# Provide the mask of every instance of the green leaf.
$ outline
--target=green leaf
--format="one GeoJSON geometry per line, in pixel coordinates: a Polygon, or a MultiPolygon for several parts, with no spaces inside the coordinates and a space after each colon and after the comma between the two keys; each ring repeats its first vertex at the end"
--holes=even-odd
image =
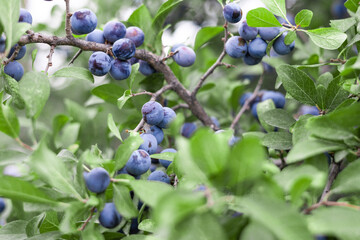
{"type": "Polygon", "coordinates": [[[4,197],[16,200],[24,201],[25,202],[40,203],[54,205],[58,205],[58,202],[51,199],[37,187],[26,181],[24,181],[18,178],[7,176],[0,176],[0,182],[1,180],[0,189],[0,195],[4,197]]]}
{"type": "Polygon", "coordinates": [[[306,126],[308,119],[312,117],[312,115],[302,115],[293,127],[291,131],[293,135],[292,142],[293,140],[293,144],[296,144],[302,141],[305,141],[309,139],[311,133],[310,132],[306,127],[306,126]]]}
{"type": "Polygon", "coordinates": [[[146,204],[152,207],[154,207],[162,196],[169,193],[169,192],[173,191],[173,188],[169,185],[165,183],[161,182],[152,181],[138,180],[132,180],[131,182],[130,180],[130,185],[134,191],[137,196],[139,196],[142,201],[146,204]]]}
{"type": "Polygon", "coordinates": [[[312,134],[318,137],[326,139],[342,141],[342,140],[347,139],[353,138],[356,134],[356,127],[360,125],[360,104],[353,104],[351,106],[334,111],[326,115],[313,118],[308,121],[307,127],[312,134]]]}
{"type": "Polygon", "coordinates": [[[297,26],[306,27],[308,27],[310,24],[313,16],[313,12],[309,10],[305,9],[302,9],[295,17],[295,22],[297,26]]]}
{"type": "MultiPolygon", "coordinates": [[[[0,131],[8,135],[13,138],[17,138],[19,136],[20,128],[19,122],[17,117],[14,111],[10,106],[0,103],[0,131]]],[[[2,93],[0,93],[0,99],[2,99],[2,93]]]]}
{"type": "Polygon", "coordinates": [[[270,132],[274,130],[274,127],[273,127],[266,123],[266,122],[264,119],[264,117],[265,113],[274,109],[275,109],[275,105],[273,101],[270,99],[269,99],[262,102],[261,102],[256,106],[257,110],[258,117],[261,124],[267,132],[270,132]]]}
{"type": "Polygon", "coordinates": [[[282,17],[283,19],[287,19],[286,15],[286,11],[285,0],[262,0],[262,1],[270,11],[271,12],[276,15],[282,17]]]}
{"type": "Polygon", "coordinates": [[[174,8],[178,6],[182,1],[183,0],[168,0],[161,5],[156,14],[152,22],[152,26],[154,30],[159,30],[161,29],[166,18],[174,8]]]}
{"type": "Polygon", "coordinates": [[[289,112],[283,109],[272,109],[274,110],[270,110],[264,113],[263,118],[264,121],[268,124],[272,126],[284,129],[289,129],[296,121],[289,112]]]}
{"type": "Polygon", "coordinates": [[[138,229],[143,231],[150,232],[155,232],[155,224],[154,220],[150,219],[146,219],[142,221],[141,221],[139,225],[138,224],[138,229]]]}
{"type": "Polygon", "coordinates": [[[25,104],[24,100],[20,94],[19,85],[19,83],[14,79],[6,74],[5,75],[2,71],[2,75],[4,80],[4,85],[5,92],[11,95],[15,106],[20,109],[24,109],[25,105],[25,104]]]}
{"type": "Polygon", "coordinates": [[[74,78],[91,81],[93,84],[94,82],[94,78],[92,74],[88,69],[81,67],[65,67],[57,71],[51,76],[56,77],[74,78]]]}
{"type": "Polygon", "coordinates": [[[198,93],[207,91],[212,89],[217,86],[216,85],[215,83],[208,83],[206,84],[205,84],[199,89],[198,93]]]}
{"type": "Polygon", "coordinates": [[[92,89],[91,93],[96,96],[108,102],[116,105],[117,103],[117,101],[126,90],[126,89],[123,88],[115,84],[109,83],[111,84],[107,84],[101,85],[92,89]]]}
{"type": "Polygon", "coordinates": [[[115,171],[116,171],[122,168],[126,164],[130,157],[133,152],[138,149],[141,144],[143,143],[143,139],[138,135],[136,136],[131,136],[124,140],[122,144],[118,147],[115,157],[114,162],[115,160],[115,171]]]}
{"type": "Polygon", "coordinates": [[[57,214],[57,212],[53,211],[47,211],[44,219],[41,224],[40,228],[39,229],[40,233],[43,233],[57,231],[59,228],[59,222],[57,214]]]}
{"type": "Polygon", "coordinates": [[[132,201],[129,190],[126,186],[118,184],[113,184],[114,200],[113,200],[115,204],[117,209],[121,215],[128,219],[136,217],[138,215],[138,211],[137,209],[132,201]]]}
{"type": "Polygon", "coordinates": [[[252,27],[280,27],[282,26],[280,23],[272,13],[268,10],[264,8],[255,8],[257,9],[250,10],[247,15],[246,18],[247,24],[252,27]]]}
{"type": "Polygon", "coordinates": [[[73,186],[72,177],[70,174],[63,161],[57,158],[55,154],[48,149],[44,141],[41,141],[40,144],[30,157],[30,165],[33,171],[42,179],[50,185],[59,190],[70,195],[75,197],[80,200],[82,198],[73,186]]]}
{"type": "Polygon", "coordinates": [[[19,83],[20,89],[20,94],[25,102],[26,109],[26,113],[28,118],[38,118],[48,99],[50,95],[50,85],[47,77],[44,73],[36,72],[27,72],[23,77],[19,83]]]}
{"type": "Polygon", "coordinates": [[[253,240],[257,239],[268,240],[276,240],[271,231],[266,228],[262,225],[256,222],[250,222],[241,233],[241,240],[253,240]]]}
{"type": "Polygon", "coordinates": [[[151,15],[146,5],[142,4],[132,13],[128,20],[128,22],[135,26],[137,26],[143,30],[144,31],[150,30],[151,29],[151,25],[152,19],[151,15]]]}
{"type": "Polygon", "coordinates": [[[38,229],[40,224],[44,218],[45,217],[45,213],[41,213],[40,215],[34,217],[30,220],[26,226],[26,233],[28,237],[31,237],[35,235],[39,234],[39,229],[38,229]]]}
{"type": "Polygon", "coordinates": [[[228,165],[228,169],[229,175],[233,184],[237,184],[243,181],[256,179],[257,177],[261,176],[262,172],[261,165],[265,163],[265,153],[264,148],[261,144],[259,138],[252,136],[245,137],[231,149],[230,160],[228,165]],[[238,167],[242,165],[244,167],[238,167]]]}
{"type": "Polygon", "coordinates": [[[330,20],[330,25],[331,27],[339,30],[343,32],[345,32],[350,29],[350,28],[356,24],[356,19],[355,17],[351,17],[349,18],[334,20],[330,20]]]}
{"type": "Polygon", "coordinates": [[[225,30],[223,29],[225,28],[216,26],[217,27],[208,26],[210,27],[204,27],[198,31],[196,36],[194,49],[195,51],[197,50],[206,43],[225,30]]]}
{"type": "Polygon", "coordinates": [[[322,48],[330,50],[334,50],[339,48],[347,38],[346,34],[334,28],[317,28],[319,29],[308,30],[304,32],[310,37],[310,38],[313,42],[313,43],[322,48]]]}
{"type": "Polygon", "coordinates": [[[314,82],[312,80],[307,74],[300,70],[292,66],[288,65],[280,65],[276,70],[281,81],[284,87],[289,94],[295,99],[305,104],[312,105],[316,105],[317,101],[317,94],[314,82]]]}
{"type": "Polygon", "coordinates": [[[262,197],[252,196],[241,199],[240,203],[244,208],[245,214],[249,215],[251,219],[256,221],[260,223],[266,227],[280,240],[288,240],[290,239],[295,240],[314,239],[308,230],[304,216],[299,213],[289,205],[279,200],[274,199],[270,199],[266,196],[262,197]]]}
{"type": "Polygon", "coordinates": [[[355,13],[357,10],[358,9],[360,0],[347,0],[344,5],[346,8],[355,13]]]}
{"type": "Polygon", "coordinates": [[[130,90],[131,90],[134,82],[135,81],[135,77],[138,72],[140,64],[138,63],[134,64],[132,66],[131,75],[126,79],[128,80],[126,80],[130,90]]]}
{"type": "Polygon", "coordinates": [[[321,110],[325,109],[325,102],[326,92],[327,90],[323,85],[319,84],[316,88],[318,98],[317,105],[321,110]]]}
{"type": "Polygon", "coordinates": [[[108,127],[113,134],[121,141],[123,141],[121,137],[120,132],[113,119],[113,117],[111,113],[109,113],[108,116],[107,123],[108,127]]]}
{"type": "Polygon", "coordinates": [[[34,62],[35,62],[38,51],[38,49],[34,49],[31,54],[32,58],[32,68],[34,72],[34,62]]]}
{"type": "Polygon", "coordinates": [[[360,193],[360,185],[353,183],[356,183],[360,181],[360,177],[359,173],[360,169],[360,161],[358,160],[353,162],[352,162],[343,170],[342,170],[336,178],[332,186],[331,193],[334,194],[343,194],[356,193],[360,193]]]}
{"type": "Polygon", "coordinates": [[[169,161],[173,161],[177,154],[178,153],[168,152],[163,152],[165,153],[155,154],[150,155],[151,158],[160,159],[161,159],[169,161]]]}
{"type": "Polygon", "coordinates": [[[313,234],[320,235],[333,236],[338,239],[351,240],[355,240],[360,239],[360,232],[358,228],[360,224],[360,211],[349,208],[343,207],[338,207],[335,206],[327,208],[319,208],[315,210],[309,215],[307,219],[309,228],[313,234]]]}
{"type": "Polygon", "coordinates": [[[281,150],[288,150],[292,148],[292,136],[290,133],[286,132],[271,132],[267,134],[266,134],[262,140],[263,145],[264,145],[270,148],[281,150]]]}
{"type": "Polygon", "coordinates": [[[344,90],[340,84],[341,79],[339,78],[337,78],[330,82],[330,83],[326,91],[325,103],[326,109],[331,110],[333,110],[338,106],[345,100],[347,99],[348,95],[346,91],[347,90],[344,90]]]}
{"type": "Polygon", "coordinates": [[[18,221],[14,221],[7,224],[0,229],[0,238],[5,240],[23,240],[28,239],[26,233],[25,229],[27,224],[27,221],[21,220],[16,220],[18,221]]]}
{"type": "Polygon", "coordinates": [[[30,28],[30,24],[26,23],[18,23],[20,10],[20,0],[14,0],[10,1],[4,0],[0,0],[0,21],[6,35],[6,52],[5,50],[6,54],[14,44],[19,40],[21,35],[22,35],[30,28]]]}
{"type": "Polygon", "coordinates": [[[296,32],[297,31],[288,31],[288,33],[285,37],[284,42],[286,45],[290,45],[296,38],[297,37],[296,32]]]}
{"type": "Polygon", "coordinates": [[[293,146],[292,150],[289,153],[287,157],[287,162],[288,164],[304,160],[310,157],[318,155],[328,151],[332,151],[341,150],[346,148],[346,146],[338,143],[321,140],[318,140],[310,139],[308,140],[299,142],[293,146]]]}
{"type": "Polygon", "coordinates": [[[117,105],[119,109],[120,110],[121,110],[127,101],[132,97],[131,90],[127,90],[122,94],[124,95],[120,97],[117,101],[117,105]]]}

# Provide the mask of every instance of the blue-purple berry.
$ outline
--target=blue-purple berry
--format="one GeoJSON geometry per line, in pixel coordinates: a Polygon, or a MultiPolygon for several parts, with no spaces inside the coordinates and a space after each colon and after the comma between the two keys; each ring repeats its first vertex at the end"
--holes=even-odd
{"type": "Polygon", "coordinates": [[[132,58],[128,60],[131,65],[135,64],[139,62],[139,59],[134,57],[132,57],[132,58]]]}
{"type": "Polygon", "coordinates": [[[233,3],[233,2],[224,6],[223,13],[223,17],[224,15],[225,20],[231,23],[236,23],[240,21],[242,17],[242,11],[240,7],[237,3],[233,3]]]}
{"type": "Polygon", "coordinates": [[[97,51],[99,52],[95,52],[90,56],[88,64],[90,72],[94,75],[97,76],[102,76],[106,75],[109,71],[111,67],[111,61],[112,61],[110,56],[103,52],[97,51]]]}
{"type": "Polygon", "coordinates": [[[253,116],[257,119],[258,119],[257,107],[258,103],[259,102],[255,102],[251,107],[251,112],[253,116]]]}
{"type": "Polygon", "coordinates": [[[274,41],[273,47],[275,52],[280,55],[284,55],[288,54],[294,49],[295,45],[295,41],[294,41],[290,44],[289,45],[285,44],[285,37],[287,34],[287,32],[284,33],[274,41]]]}
{"type": "Polygon", "coordinates": [[[258,29],[260,37],[264,40],[269,41],[273,40],[280,32],[280,28],[278,27],[259,27],[258,29]]]}
{"type": "Polygon", "coordinates": [[[196,130],[197,128],[196,124],[191,122],[188,122],[183,124],[180,131],[181,135],[187,138],[190,138],[196,130]]]}
{"type": "Polygon", "coordinates": [[[248,26],[247,22],[245,21],[243,22],[242,22],[240,26],[238,31],[240,36],[241,37],[246,40],[249,41],[255,39],[258,34],[258,28],[254,27],[252,27],[248,26]]]}
{"type": "Polygon", "coordinates": [[[249,43],[248,47],[248,51],[249,55],[255,58],[261,58],[265,56],[266,54],[266,50],[268,45],[267,44],[264,40],[260,38],[256,38],[249,43]]]}
{"type": "Polygon", "coordinates": [[[90,33],[86,36],[85,40],[92,42],[100,43],[103,44],[105,43],[105,39],[103,33],[104,32],[98,29],[96,29],[90,33]]]}
{"type": "Polygon", "coordinates": [[[70,19],[71,23],[71,26],[74,31],[75,34],[86,34],[90,33],[96,29],[97,23],[97,18],[95,14],[95,13],[88,9],[80,9],[73,14],[70,19]]]}
{"type": "Polygon", "coordinates": [[[157,125],[158,127],[163,128],[167,128],[169,127],[171,122],[176,118],[176,113],[171,108],[165,107],[163,108],[164,112],[164,117],[162,121],[158,124],[157,125]]]}
{"type": "Polygon", "coordinates": [[[126,171],[132,175],[139,176],[143,174],[148,171],[151,165],[151,159],[148,153],[145,151],[141,149],[137,150],[135,150],[131,155],[127,163],[126,164],[126,171]]]}
{"type": "MultiPolygon", "coordinates": [[[[173,162],[171,161],[161,159],[159,159],[160,164],[164,167],[167,168],[168,168],[168,166],[173,162]]],[[[164,149],[161,153],[169,152],[174,153],[178,152],[174,149],[172,148],[166,148],[168,149],[164,149]]]]}
{"type": "Polygon", "coordinates": [[[299,112],[298,110],[299,115],[304,115],[308,114],[312,115],[317,116],[320,114],[318,108],[315,106],[302,105],[299,110],[299,112]]]}
{"type": "Polygon", "coordinates": [[[33,18],[32,20],[32,16],[31,14],[28,10],[21,8],[20,11],[19,19],[18,22],[23,22],[27,23],[32,24],[33,18]]]}
{"type": "Polygon", "coordinates": [[[152,134],[144,133],[139,136],[143,139],[143,143],[139,146],[139,149],[141,149],[145,151],[151,155],[156,153],[158,144],[157,143],[157,139],[152,134]]]}
{"type": "Polygon", "coordinates": [[[126,28],[124,24],[120,22],[116,21],[110,21],[106,23],[103,30],[105,39],[110,42],[113,43],[120,39],[125,37],[126,32],[126,28]]]}
{"type": "Polygon", "coordinates": [[[6,206],[5,202],[3,198],[0,198],[0,214],[4,211],[6,206]]]}
{"type": "Polygon", "coordinates": [[[143,75],[148,76],[153,74],[157,72],[148,62],[141,60],[139,61],[140,67],[139,65],[139,70],[143,75]]]}
{"type": "Polygon", "coordinates": [[[244,58],[244,60],[243,58],[245,64],[251,66],[259,64],[262,60],[262,58],[255,58],[249,54],[246,54],[244,58]]]}
{"type": "Polygon", "coordinates": [[[120,60],[118,59],[114,59],[111,63],[111,67],[109,72],[113,79],[114,78],[116,80],[122,80],[126,79],[130,76],[131,72],[131,64],[127,61],[120,60]]]}
{"type": "Polygon", "coordinates": [[[114,203],[105,203],[105,205],[102,211],[100,212],[99,221],[102,226],[109,229],[114,228],[120,224],[122,218],[119,212],[118,212],[114,203]]]}
{"type": "Polygon", "coordinates": [[[196,59],[196,55],[193,49],[190,48],[185,46],[178,46],[180,47],[176,48],[175,52],[177,51],[173,57],[174,61],[179,65],[183,67],[188,67],[194,64],[194,63],[196,59]]]}
{"type": "Polygon", "coordinates": [[[170,179],[168,175],[162,171],[158,170],[157,170],[153,172],[152,172],[147,179],[147,180],[152,181],[156,181],[163,182],[169,184],[170,184],[170,179]]]}
{"type": "Polygon", "coordinates": [[[0,53],[4,53],[6,49],[6,38],[3,36],[1,36],[0,39],[0,53]]]}
{"type": "Polygon", "coordinates": [[[158,146],[163,140],[164,138],[164,133],[162,129],[159,127],[154,125],[152,126],[151,126],[147,132],[147,133],[151,134],[156,138],[158,146]]]}
{"type": "Polygon", "coordinates": [[[88,173],[84,175],[86,185],[90,192],[99,193],[105,192],[105,191],[110,183],[110,178],[109,173],[103,168],[100,167],[92,169],[89,173],[88,173]]]}
{"type": "Polygon", "coordinates": [[[177,48],[184,46],[187,46],[184,44],[181,43],[173,45],[170,51],[171,52],[175,53],[173,52],[175,52],[177,48]]]}
{"type": "Polygon", "coordinates": [[[162,106],[158,102],[154,101],[149,101],[142,106],[142,112],[143,118],[145,122],[151,125],[158,125],[163,120],[164,116],[164,110],[162,106]]]}
{"type": "Polygon", "coordinates": [[[234,37],[229,38],[225,45],[225,50],[228,55],[233,58],[241,58],[245,56],[247,52],[247,45],[246,41],[242,38],[237,36],[232,36],[234,37]]]}
{"type": "MultiPolygon", "coordinates": [[[[23,58],[25,56],[26,52],[26,47],[25,45],[21,47],[17,55],[14,59],[15,60],[19,60],[23,58]]],[[[15,51],[15,49],[18,45],[19,44],[15,44],[14,47],[12,47],[7,57],[10,58],[15,51]]]]}
{"type": "Polygon", "coordinates": [[[21,63],[20,63],[16,61],[10,61],[4,68],[4,73],[8,75],[15,79],[16,81],[20,81],[24,74],[24,69],[21,63]]]}
{"type": "Polygon", "coordinates": [[[261,100],[264,101],[268,99],[272,99],[277,109],[278,108],[283,108],[285,105],[285,97],[282,93],[273,91],[265,91],[262,96],[261,100]]]}
{"type": "Polygon", "coordinates": [[[125,38],[121,39],[120,39],[115,42],[112,47],[112,51],[115,57],[122,60],[126,60],[132,58],[135,54],[136,48],[134,43],[132,40],[125,38]]]}
{"type": "Polygon", "coordinates": [[[140,28],[136,27],[130,27],[126,29],[125,39],[126,38],[127,38],[133,41],[136,47],[138,47],[142,45],[144,41],[145,37],[144,33],[140,28]]]}

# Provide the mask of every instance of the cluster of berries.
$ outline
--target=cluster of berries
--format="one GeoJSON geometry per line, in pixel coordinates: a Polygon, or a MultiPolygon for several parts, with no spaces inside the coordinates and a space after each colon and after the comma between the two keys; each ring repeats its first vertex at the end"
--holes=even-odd
{"type": "MultiPolygon", "coordinates": [[[[15,60],[19,60],[21,59],[25,56],[26,52],[26,46],[21,46],[21,47],[13,61],[10,61],[4,68],[4,73],[8,75],[13,78],[17,81],[20,81],[24,73],[24,69],[22,65],[22,64],[15,60]]],[[[22,22],[30,24],[32,24],[32,16],[30,12],[25,9],[21,8],[18,22],[22,22]]],[[[3,34],[0,38],[0,53],[4,53],[6,49],[6,38],[3,34]]],[[[11,49],[7,57],[10,58],[13,54],[15,51],[16,47],[18,47],[18,43],[11,48],[11,49]]]]}
{"type": "MultiPolygon", "coordinates": [[[[290,45],[285,44],[285,38],[288,32],[283,32],[281,35],[281,28],[277,27],[261,27],[257,28],[248,26],[247,22],[243,21],[240,25],[238,32],[239,32],[239,36],[233,36],[228,39],[225,45],[225,50],[228,55],[233,58],[242,58],[245,64],[250,65],[255,65],[261,62],[263,57],[267,54],[268,43],[274,40],[273,44],[273,48],[276,53],[280,55],[285,55],[290,53],[294,48],[296,42],[292,42],[290,45]]],[[[237,23],[241,20],[242,16],[242,12],[240,6],[236,3],[229,3],[224,7],[223,12],[224,17],[227,22],[233,23],[237,23]]]]}

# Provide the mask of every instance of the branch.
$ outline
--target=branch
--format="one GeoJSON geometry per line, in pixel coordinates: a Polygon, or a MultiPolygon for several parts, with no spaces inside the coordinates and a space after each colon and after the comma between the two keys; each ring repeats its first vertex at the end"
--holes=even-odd
{"type": "Polygon", "coordinates": [[[81,49],[79,50],[78,51],[70,61],[68,64],[68,66],[69,66],[74,63],[75,60],[81,55],[82,51],[81,49]]]}
{"type": "Polygon", "coordinates": [[[21,146],[28,150],[33,151],[34,149],[30,146],[21,141],[21,139],[19,138],[15,138],[16,142],[18,142],[20,146],[21,146]]]}
{"type": "Polygon", "coordinates": [[[189,109],[189,106],[186,104],[179,104],[174,106],[171,108],[175,111],[181,108],[189,109]]]}
{"type": "Polygon", "coordinates": [[[240,110],[238,114],[237,114],[230,127],[230,129],[234,129],[236,125],[245,111],[249,108],[250,104],[253,100],[255,100],[262,85],[263,81],[263,74],[262,74],[259,79],[256,87],[253,93],[250,98],[248,98],[240,110]]]}
{"type": "Polygon", "coordinates": [[[83,231],[88,223],[89,223],[93,216],[95,209],[95,207],[93,207],[90,212],[90,216],[86,219],[82,226],[77,230],[79,231],[83,231]]]}
{"type": "Polygon", "coordinates": [[[71,28],[71,24],[70,19],[72,15],[70,12],[70,0],[65,0],[66,8],[66,15],[65,28],[66,36],[69,40],[70,39],[74,38],[72,34],[71,28]]]}
{"type": "Polygon", "coordinates": [[[227,21],[224,25],[225,34],[224,39],[224,47],[220,55],[216,61],[207,71],[200,79],[198,83],[190,95],[194,98],[199,90],[202,86],[205,81],[214,71],[218,66],[224,65],[228,67],[227,65],[221,63],[225,56],[226,56],[225,45],[228,38],[228,34],[227,21]]]}
{"type": "Polygon", "coordinates": [[[320,207],[321,206],[338,206],[349,207],[358,210],[360,210],[360,206],[353,205],[343,202],[324,201],[323,201],[320,202],[315,204],[308,208],[303,211],[304,214],[308,214],[312,211],[320,207]]]}
{"type": "Polygon", "coordinates": [[[322,194],[320,199],[319,202],[323,202],[329,192],[331,188],[332,184],[340,171],[340,166],[339,164],[332,161],[332,163],[330,165],[330,171],[329,175],[328,180],[322,194]]]}
{"type": "Polygon", "coordinates": [[[53,44],[50,49],[49,55],[47,56],[48,60],[49,58],[48,63],[45,69],[45,73],[47,74],[49,69],[52,65],[52,57],[54,53],[55,47],[53,44]]]}
{"type": "MultiPolygon", "coordinates": [[[[169,66],[162,62],[161,61],[160,57],[154,54],[143,49],[136,49],[135,57],[148,62],[153,68],[159,72],[163,73],[166,81],[179,96],[189,107],[194,116],[195,116],[205,125],[217,130],[217,127],[213,123],[211,119],[207,114],[197,99],[192,97],[190,92],[183,86],[177,78],[172,71],[169,66]]],[[[60,37],[54,36],[49,35],[41,33],[32,33],[34,34],[25,35],[21,37],[19,41],[19,45],[24,45],[32,43],[44,43],[50,45],[54,45],[59,46],[64,45],[77,47],[84,51],[98,51],[107,52],[111,50],[111,45],[95,43],[75,38],[60,37]]]]}
{"type": "Polygon", "coordinates": [[[18,54],[22,46],[21,46],[18,44],[15,48],[14,52],[13,53],[8,60],[4,61],[3,64],[6,65],[10,62],[14,60],[18,54]]]}

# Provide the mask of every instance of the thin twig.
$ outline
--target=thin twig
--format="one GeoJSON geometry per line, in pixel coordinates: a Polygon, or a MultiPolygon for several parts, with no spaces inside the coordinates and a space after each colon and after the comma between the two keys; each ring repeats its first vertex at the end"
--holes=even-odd
{"type": "Polygon", "coordinates": [[[19,52],[22,46],[18,45],[15,47],[15,49],[13,53],[8,60],[4,61],[3,64],[6,65],[10,62],[14,60],[15,60],[15,59],[19,52]]]}
{"type": "Polygon", "coordinates": [[[47,74],[49,69],[52,65],[52,57],[54,53],[55,47],[53,44],[50,49],[49,55],[47,56],[48,60],[48,63],[45,69],[45,73],[47,74]]]}
{"type": "Polygon", "coordinates": [[[175,52],[170,52],[169,55],[161,59],[161,62],[163,62],[172,57],[180,51],[176,50],[175,52]]]}
{"type": "Polygon", "coordinates": [[[66,37],[70,39],[74,37],[73,36],[71,30],[71,26],[70,19],[72,15],[70,12],[70,0],[65,0],[66,8],[66,18],[65,27],[66,37]]]}
{"type": "Polygon", "coordinates": [[[81,49],[79,50],[78,51],[70,61],[68,64],[68,66],[69,66],[74,63],[75,60],[81,55],[82,51],[81,49]]]}
{"type": "Polygon", "coordinates": [[[304,214],[308,214],[312,211],[320,207],[321,206],[340,206],[352,208],[358,210],[360,210],[360,206],[358,206],[350,204],[343,202],[326,201],[322,201],[320,202],[315,204],[308,208],[303,211],[304,214]]]}
{"type": "Polygon", "coordinates": [[[165,92],[171,89],[173,89],[173,86],[170,84],[168,84],[164,86],[156,92],[154,93],[151,99],[151,101],[155,101],[157,97],[164,93],[165,92]]]}
{"type": "Polygon", "coordinates": [[[206,73],[202,76],[192,92],[191,95],[194,98],[199,90],[202,86],[205,81],[214,71],[217,67],[222,65],[222,61],[226,55],[225,46],[226,42],[228,38],[228,31],[227,22],[225,22],[224,27],[225,36],[224,37],[224,47],[220,55],[214,64],[208,69],[206,73]]]}
{"type": "Polygon", "coordinates": [[[95,207],[94,207],[90,210],[90,214],[89,216],[85,221],[82,226],[77,230],[79,231],[83,231],[92,218],[95,210],[95,207]]]}
{"type": "Polygon", "coordinates": [[[181,103],[181,104],[176,105],[171,108],[175,111],[182,108],[188,109],[190,107],[186,104],[181,103]]]}
{"type": "Polygon", "coordinates": [[[146,91],[142,91],[144,92],[134,93],[130,95],[133,97],[143,95],[148,95],[153,96],[154,94],[150,92],[146,91]]]}
{"type": "Polygon", "coordinates": [[[240,119],[241,117],[248,108],[249,110],[250,104],[251,102],[256,99],[257,96],[262,85],[263,81],[263,73],[260,77],[258,81],[257,85],[253,93],[250,98],[247,99],[237,115],[236,116],[232,123],[230,127],[230,129],[234,129],[236,125],[240,119]]]}
{"type": "Polygon", "coordinates": [[[146,121],[142,118],[138,125],[135,127],[133,131],[136,132],[137,132],[144,126],[145,122],[146,121]]]}
{"type": "Polygon", "coordinates": [[[31,151],[35,150],[30,146],[28,145],[23,142],[22,142],[20,138],[15,138],[16,142],[18,142],[20,146],[24,147],[24,148],[29,150],[31,151]]]}
{"type": "Polygon", "coordinates": [[[340,164],[336,163],[333,160],[332,163],[330,165],[330,169],[329,176],[327,182],[320,199],[319,202],[323,202],[325,199],[325,198],[329,192],[334,181],[340,171],[340,164]]]}

